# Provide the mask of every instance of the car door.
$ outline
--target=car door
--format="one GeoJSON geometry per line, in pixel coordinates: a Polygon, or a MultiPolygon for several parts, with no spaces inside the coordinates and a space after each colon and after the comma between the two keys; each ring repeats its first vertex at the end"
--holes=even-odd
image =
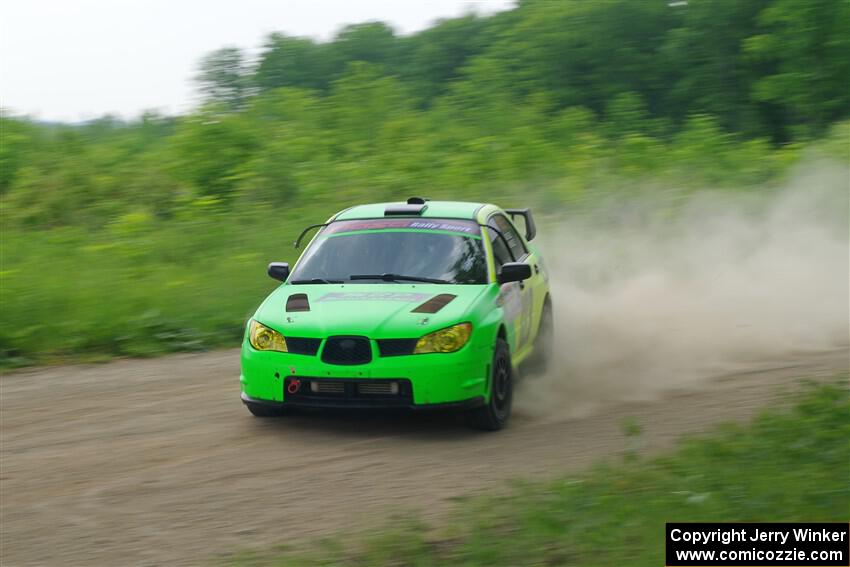
{"type": "Polygon", "coordinates": [[[519,352],[531,344],[534,319],[534,293],[535,259],[513,225],[502,213],[494,213],[488,220],[488,230],[493,250],[497,273],[503,264],[509,262],[525,262],[532,266],[532,280],[506,283],[501,286],[501,294],[506,320],[514,337],[513,346],[514,352],[519,352]]]}
{"type": "Polygon", "coordinates": [[[543,307],[549,293],[549,276],[545,266],[544,260],[534,246],[529,245],[527,240],[519,235],[526,235],[527,228],[516,223],[523,215],[514,216],[506,215],[507,220],[514,229],[517,236],[517,241],[521,241],[527,254],[523,261],[532,267],[532,276],[526,281],[526,285],[530,286],[533,304],[531,316],[530,340],[534,341],[539,330],[540,318],[543,311],[543,307]]]}

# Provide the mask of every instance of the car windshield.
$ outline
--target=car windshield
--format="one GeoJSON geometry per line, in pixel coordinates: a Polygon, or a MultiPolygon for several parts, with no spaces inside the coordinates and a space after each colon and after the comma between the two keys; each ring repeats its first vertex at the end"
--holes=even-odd
{"type": "Polygon", "coordinates": [[[290,279],[290,283],[330,283],[343,281],[353,283],[372,283],[379,281],[411,283],[416,281],[463,284],[483,284],[487,282],[487,268],[479,227],[476,223],[468,221],[429,219],[376,219],[370,220],[336,221],[327,226],[305,252],[290,279]]]}

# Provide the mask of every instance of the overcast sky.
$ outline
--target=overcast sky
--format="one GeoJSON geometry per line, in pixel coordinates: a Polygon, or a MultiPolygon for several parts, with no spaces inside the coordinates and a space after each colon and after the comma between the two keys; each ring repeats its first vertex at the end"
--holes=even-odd
{"type": "Polygon", "coordinates": [[[472,9],[483,14],[512,7],[513,0],[51,0],[6,0],[0,13],[0,106],[44,120],[78,121],[110,113],[132,118],[145,109],[158,109],[169,114],[184,112],[197,102],[192,82],[198,60],[209,51],[231,44],[256,53],[267,33],[278,31],[328,40],[344,24],[378,20],[389,22],[399,34],[422,30],[437,18],[456,16],[472,9]]]}

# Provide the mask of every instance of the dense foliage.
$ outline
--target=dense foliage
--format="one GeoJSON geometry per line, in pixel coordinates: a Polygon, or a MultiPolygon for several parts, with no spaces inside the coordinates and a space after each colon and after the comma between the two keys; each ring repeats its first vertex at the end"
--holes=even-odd
{"type": "Polygon", "coordinates": [[[485,199],[506,204],[583,204],[604,189],[634,191],[650,178],[653,186],[681,192],[696,187],[753,187],[772,181],[798,160],[811,139],[826,137],[841,156],[846,155],[846,126],[832,126],[850,115],[850,33],[850,2],[823,0],[560,1],[522,0],[515,9],[486,17],[471,15],[442,21],[416,35],[400,36],[382,22],[346,26],[329,43],[272,33],[257,61],[248,61],[239,49],[225,48],[208,55],[200,64],[196,80],[206,103],[190,115],[168,118],[151,112],[130,123],[108,117],[76,125],[46,124],[8,115],[0,118],[0,185],[3,250],[0,289],[4,309],[0,353],[20,364],[44,354],[91,353],[140,354],[232,342],[242,320],[268,284],[260,283],[263,261],[294,258],[288,243],[300,224],[319,221],[348,204],[420,194],[434,198],[485,199]]]}

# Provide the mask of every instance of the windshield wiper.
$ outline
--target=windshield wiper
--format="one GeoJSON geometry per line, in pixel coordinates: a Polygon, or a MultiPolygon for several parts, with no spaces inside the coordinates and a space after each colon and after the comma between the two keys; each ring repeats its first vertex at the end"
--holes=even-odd
{"type": "Polygon", "coordinates": [[[448,281],[440,279],[404,275],[388,273],[382,274],[366,274],[352,275],[348,278],[351,280],[372,280],[372,279],[390,282],[397,281],[408,281],[429,283],[444,284],[452,283],[448,281]]]}
{"type": "Polygon", "coordinates": [[[330,280],[322,278],[314,278],[310,279],[303,279],[295,280],[288,282],[291,284],[330,284],[343,283],[343,280],[330,280]]]}

